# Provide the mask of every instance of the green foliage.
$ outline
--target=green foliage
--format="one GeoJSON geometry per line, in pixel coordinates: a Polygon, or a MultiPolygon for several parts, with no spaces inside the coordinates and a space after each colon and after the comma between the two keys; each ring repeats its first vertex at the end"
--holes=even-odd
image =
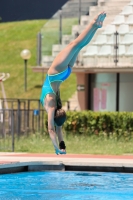
{"type": "MultiPolygon", "coordinates": [[[[84,134],[72,133],[73,132],[66,133],[63,130],[64,134],[64,140],[66,144],[67,148],[67,154],[103,154],[108,155],[133,154],[133,138],[130,139],[132,140],[126,141],[122,138],[118,140],[113,139],[109,139],[103,136],[104,137],[98,137],[98,135],[94,134],[92,136],[88,136],[84,134]]],[[[48,134],[41,134],[37,132],[36,133],[32,133],[28,135],[23,135],[18,139],[16,135],[15,140],[15,152],[23,152],[42,153],[54,153],[54,148],[52,144],[52,142],[48,134]]],[[[5,148],[6,147],[11,147],[12,142],[11,141],[11,137],[6,136],[6,140],[3,141],[1,137],[0,142],[0,148],[2,152],[7,150],[7,148],[5,149],[1,149],[5,144],[5,148]]],[[[12,149],[8,149],[9,152],[12,149]]]]}
{"type": "Polygon", "coordinates": [[[64,125],[64,128],[66,132],[78,133],[81,134],[92,135],[103,136],[107,138],[119,140],[119,139],[124,137],[124,138],[126,141],[132,138],[133,134],[133,113],[129,112],[102,112],[84,111],[80,112],[74,111],[71,111],[67,112],[67,120],[64,125]]]}
{"type": "MultiPolygon", "coordinates": [[[[36,42],[37,33],[41,31],[42,27],[46,24],[47,20],[29,20],[25,21],[12,22],[4,23],[0,23],[0,72],[10,73],[10,78],[5,81],[4,84],[7,99],[8,98],[35,99],[39,99],[41,91],[41,87],[43,82],[43,74],[41,73],[36,73],[32,71],[31,67],[36,66],[36,48],[37,40],[36,42]],[[32,55],[28,62],[27,69],[27,92],[24,91],[24,62],[20,56],[20,54],[23,49],[29,49],[32,55]]],[[[76,77],[73,73],[61,86],[61,99],[67,101],[72,95],[76,89],[76,77]],[[68,89],[69,86],[69,91],[68,89]]],[[[50,48],[50,52],[52,49],[52,44],[55,44],[57,42],[53,36],[49,34],[53,28],[51,27],[48,32],[45,33],[45,37],[49,36],[47,43],[51,45],[50,48]]],[[[64,26],[68,24],[68,20],[64,21],[64,26]]],[[[71,29],[71,26],[67,26],[69,33],[71,29]]],[[[0,97],[3,97],[1,91],[0,93],[0,97]]],[[[45,43],[43,47],[44,49],[44,46],[48,48],[45,43]]],[[[70,24],[74,23],[73,20],[70,24]]],[[[44,77],[45,78],[46,73],[44,77]]]]}
{"type": "MultiPolygon", "coordinates": [[[[84,111],[80,112],[72,111],[68,111],[67,114],[67,120],[63,127],[63,132],[64,140],[66,144],[67,148],[67,153],[88,154],[115,154],[113,155],[122,154],[133,154],[133,113],[129,112],[102,112],[84,111]]],[[[44,116],[45,130],[38,132],[33,132],[26,134],[21,135],[18,139],[18,135],[15,135],[15,152],[34,152],[50,153],[54,153],[54,150],[51,139],[50,139],[47,128],[48,121],[47,120],[47,114],[45,111],[44,116]]],[[[10,137],[7,134],[6,139],[0,138],[0,147],[11,147],[12,142],[10,137]]],[[[4,149],[1,150],[4,151],[4,149]]]]}

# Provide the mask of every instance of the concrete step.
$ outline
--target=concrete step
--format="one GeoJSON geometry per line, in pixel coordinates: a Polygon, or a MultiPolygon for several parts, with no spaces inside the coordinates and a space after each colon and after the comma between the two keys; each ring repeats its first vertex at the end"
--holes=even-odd
{"type": "MultiPolygon", "coordinates": [[[[76,31],[77,32],[81,33],[83,31],[87,24],[87,22],[91,21],[97,13],[103,10],[104,9],[107,13],[108,17],[105,20],[103,26],[103,28],[99,29],[98,30],[93,38],[94,39],[90,42],[96,41],[95,40],[98,34],[101,34],[104,30],[104,28],[114,20],[115,16],[119,14],[124,7],[125,6],[131,1],[127,0],[109,0],[107,1],[106,1],[105,5],[101,7],[102,6],[91,6],[90,9],[90,14],[89,16],[81,17],[81,25],[74,25],[72,28],[72,35],[65,38],[64,39],[62,44],[64,45],[65,45],[70,42],[70,40],[74,39],[75,35],[76,31]],[[82,18],[84,22],[85,20],[85,23],[82,23],[82,18]]],[[[57,49],[53,48],[53,57],[55,57],[59,52],[62,48],[62,46],[61,44],[60,49],[57,49]]],[[[64,6],[64,11],[63,11],[65,16],[69,15],[68,6],[64,6]],[[66,8],[67,12],[65,10],[66,8]]],[[[71,0],[67,5],[71,4],[71,6],[74,2],[78,2],[78,0],[71,0]]],[[[75,12],[71,12],[71,13],[73,17],[75,16],[75,12]]],[[[78,12],[76,12],[76,13],[78,17],[78,12]]],[[[87,0],[83,2],[88,2],[87,0]]],[[[72,8],[69,9],[72,10],[72,8]]],[[[53,46],[56,47],[56,46],[57,45],[53,46]]],[[[48,60],[51,61],[53,60],[48,60]]],[[[92,3],[92,0],[91,1],[92,3]]],[[[46,67],[46,64],[45,65],[46,67]]]]}
{"type": "MultiPolygon", "coordinates": [[[[82,2],[81,4],[81,8],[85,7],[89,7],[91,5],[97,5],[97,3],[93,1],[89,2],[82,2]]],[[[67,7],[64,8],[70,7],[68,8],[75,7],[79,7],[79,3],[70,2],[72,3],[68,2],[67,7]]]]}
{"type": "Polygon", "coordinates": [[[54,59],[54,57],[52,56],[42,56],[42,66],[44,67],[48,67],[49,69],[49,67],[52,63],[54,59]]]}
{"type": "MultiPolygon", "coordinates": [[[[70,102],[70,110],[74,110],[78,111],[81,110],[78,102],[77,91],[76,91],[68,101],[70,102]]],[[[64,110],[67,110],[67,102],[63,107],[64,110]]]]}
{"type": "MultiPolygon", "coordinates": [[[[79,0],[69,0],[62,8],[62,16],[65,18],[70,17],[68,18],[73,17],[77,17],[79,12],[79,0]]],[[[89,7],[92,6],[97,5],[97,0],[82,0],[81,3],[81,14],[84,15],[89,13],[89,7]]],[[[59,10],[57,13],[56,12],[52,18],[58,18],[59,16],[59,10]]]]}
{"type": "MultiPolygon", "coordinates": [[[[62,14],[63,19],[64,18],[68,18],[68,14],[69,16],[75,18],[73,17],[78,17],[79,16],[79,12],[80,11],[76,10],[70,12],[70,10],[66,11],[63,11],[62,14]]],[[[89,9],[86,9],[81,11],[81,15],[87,15],[89,13],[89,9]]]]}
{"type": "Polygon", "coordinates": [[[65,3],[68,5],[77,4],[81,4],[79,3],[84,4],[95,2],[93,3],[98,3],[98,0],[81,0],[81,2],[78,0],[69,0],[65,3]]]}
{"type": "MultiPolygon", "coordinates": [[[[69,7],[71,8],[67,8],[63,10],[62,9],[62,14],[66,12],[73,12],[77,11],[78,12],[79,11],[79,7],[69,7]]],[[[82,8],[81,7],[81,12],[89,12],[89,7],[87,6],[82,8]]]]}
{"type": "MultiPolygon", "coordinates": [[[[88,2],[86,3],[90,2],[94,2],[97,3],[99,1],[97,0],[92,1],[94,0],[81,0],[81,4],[82,3],[88,2]]],[[[70,0],[67,2],[79,3],[79,0],[70,0]]]]}
{"type": "Polygon", "coordinates": [[[125,4],[129,4],[127,3],[131,1],[129,0],[110,0],[105,3],[114,2],[121,2],[119,3],[124,2],[125,4]]]}
{"type": "Polygon", "coordinates": [[[112,6],[119,5],[120,7],[124,7],[123,6],[128,4],[129,2],[122,1],[118,1],[112,2],[110,1],[106,3],[106,6],[112,6]]]}

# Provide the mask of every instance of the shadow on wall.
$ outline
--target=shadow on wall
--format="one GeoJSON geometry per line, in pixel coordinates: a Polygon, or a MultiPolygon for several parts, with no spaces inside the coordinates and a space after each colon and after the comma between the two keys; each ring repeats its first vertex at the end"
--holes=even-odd
{"type": "Polygon", "coordinates": [[[24,20],[43,19],[48,19],[52,17],[68,0],[33,0],[11,0],[1,0],[0,3],[0,14],[1,14],[0,18],[0,22],[5,22],[18,21],[24,20]]]}

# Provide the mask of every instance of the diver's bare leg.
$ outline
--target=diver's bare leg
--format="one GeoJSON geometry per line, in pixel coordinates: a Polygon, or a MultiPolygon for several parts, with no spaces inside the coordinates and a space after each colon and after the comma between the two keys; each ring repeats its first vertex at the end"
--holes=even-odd
{"type": "Polygon", "coordinates": [[[90,36],[86,42],[83,46],[82,45],[80,49],[79,47],[70,61],[68,65],[71,67],[73,67],[74,64],[81,49],[90,42],[92,38],[96,31],[96,29],[92,34],[91,36],[90,34],[90,36]]]}
{"type": "Polygon", "coordinates": [[[57,71],[61,71],[66,69],[66,68],[69,64],[75,54],[78,54],[81,49],[87,44],[88,44],[94,35],[97,29],[102,27],[102,24],[106,16],[106,14],[105,12],[101,12],[101,13],[94,18],[94,19],[86,28],[78,37],[65,48],[59,53],[55,59],[52,64],[51,69],[53,68],[57,70],[57,71]]]}

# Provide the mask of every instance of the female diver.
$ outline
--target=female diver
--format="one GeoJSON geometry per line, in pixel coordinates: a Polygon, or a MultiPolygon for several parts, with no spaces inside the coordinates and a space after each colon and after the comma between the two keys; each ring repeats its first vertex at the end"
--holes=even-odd
{"type": "Polygon", "coordinates": [[[42,88],[42,92],[40,97],[40,101],[43,106],[45,109],[48,115],[48,131],[57,155],[60,154],[66,154],[66,148],[65,144],[63,140],[62,127],[63,124],[66,119],[66,115],[64,110],[62,109],[61,108],[61,104],[59,88],[61,83],[68,78],[72,71],[72,68],[76,60],[78,54],[81,49],[91,41],[91,40],[98,28],[101,28],[104,20],[106,16],[106,12],[102,12],[96,16],[87,26],[79,36],[73,41],[64,48],[57,56],[54,60],[48,71],[47,75],[42,88]],[[57,141],[56,135],[57,133],[59,144],[59,148],[57,141]]]}

